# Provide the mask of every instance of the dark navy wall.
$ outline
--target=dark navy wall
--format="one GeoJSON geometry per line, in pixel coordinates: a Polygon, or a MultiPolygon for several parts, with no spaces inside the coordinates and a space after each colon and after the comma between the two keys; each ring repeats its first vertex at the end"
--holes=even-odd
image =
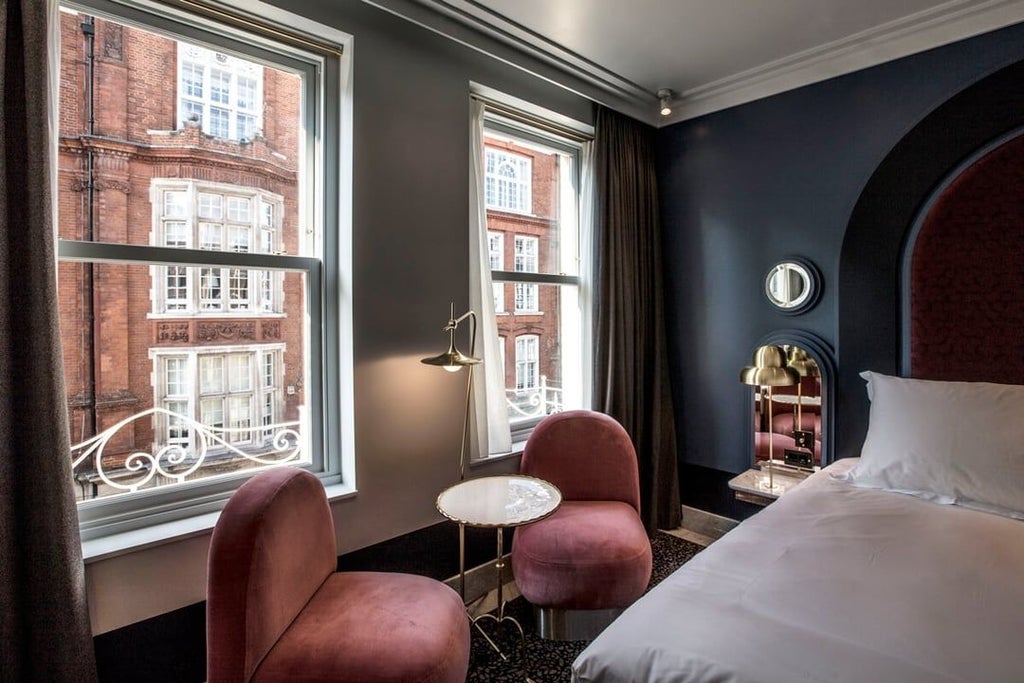
{"type": "MultiPolygon", "coordinates": [[[[969,86],[1024,58],[1024,25],[1019,25],[659,130],[658,168],[665,254],[667,322],[679,434],[682,489],[686,493],[688,472],[710,482],[709,469],[720,474],[718,504],[709,501],[706,490],[696,506],[730,512],[724,481],[749,466],[749,388],[739,383],[738,374],[760,339],[779,329],[800,329],[822,338],[835,350],[840,374],[836,413],[836,455],[856,455],[864,434],[867,402],[855,374],[866,368],[895,373],[899,347],[895,338],[897,254],[906,224],[903,217],[888,223],[874,201],[874,236],[854,239],[843,259],[847,229],[864,189],[899,142],[932,112],[969,86]],[[762,295],[764,275],[773,263],[792,254],[809,258],[823,271],[823,299],[812,311],[793,318],[777,313],[762,295]],[[858,350],[844,366],[844,341],[858,350]],[[879,243],[880,254],[872,254],[872,242],[880,232],[888,237],[879,243]]],[[[927,145],[913,148],[924,166],[947,165],[964,144],[957,127],[971,112],[961,107],[956,115],[943,118],[949,136],[933,135],[927,145]]],[[[913,175],[913,164],[905,161],[898,168],[913,175]]],[[[886,183],[901,183],[900,175],[889,173],[886,183]]]]}

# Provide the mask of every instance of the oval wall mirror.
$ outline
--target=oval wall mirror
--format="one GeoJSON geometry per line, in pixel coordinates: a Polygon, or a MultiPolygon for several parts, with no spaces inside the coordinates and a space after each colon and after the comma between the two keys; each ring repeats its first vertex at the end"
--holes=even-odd
{"type": "Polygon", "coordinates": [[[798,258],[791,258],[779,262],[769,270],[766,276],[764,291],[768,300],[782,312],[791,315],[805,312],[815,305],[820,295],[820,275],[816,267],[807,260],[798,258]]]}

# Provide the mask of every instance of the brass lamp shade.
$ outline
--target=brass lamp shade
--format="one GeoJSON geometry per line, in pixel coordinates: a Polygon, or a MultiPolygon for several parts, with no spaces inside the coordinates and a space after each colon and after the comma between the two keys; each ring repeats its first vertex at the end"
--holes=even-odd
{"type": "Polygon", "coordinates": [[[820,376],[820,371],[816,362],[809,356],[805,350],[797,346],[790,346],[788,350],[787,359],[787,366],[793,369],[802,377],[816,377],[820,376]]]}
{"type": "Polygon", "coordinates": [[[428,365],[439,366],[446,368],[458,369],[464,366],[469,366],[481,363],[480,359],[463,354],[452,344],[449,349],[443,353],[436,356],[422,359],[421,362],[428,365]]]}
{"type": "Polygon", "coordinates": [[[482,363],[481,359],[472,356],[475,345],[476,319],[474,311],[468,311],[457,319],[454,315],[454,304],[451,304],[451,310],[450,319],[442,330],[449,333],[449,348],[444,352],[436,356],[422,359],[421,362],[425,364],[442,367],[446,370],[453,372],[460,370],[463,366],[470,366],[482,363]],[[454,344],[454,333],[461,321],[470,317],[471,329],[470,337],[471,343],[471,355],[462,354],[454,344]]]}
{"type": "Polygon", "coordinates": [[[745,384],[756,386],[788,386],[798,384],[800,376],[797,371],[787,366],[785,353],[781,347],[776,345],[765,345],[756,349],[753,358],[753,364],[742,369],[740,375],[740,381],[745,384]]]}

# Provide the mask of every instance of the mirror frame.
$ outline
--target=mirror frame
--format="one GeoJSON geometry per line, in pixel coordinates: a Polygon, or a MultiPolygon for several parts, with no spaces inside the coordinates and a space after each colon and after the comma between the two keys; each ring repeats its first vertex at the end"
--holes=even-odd
{"type": "MultiPolygon", "coordinates": [[[[822,420],[821,441],[822,445],[821,468],[835,461],[835,432],[834,425],[837,373],[833,351],[827,342],[810,332],[792,329],[786,329],[772,332],[758,340],[752,349],[765,345],[795,345],[804,349],[815,361],[818,365],[822,380],[822,420]]],[[[754,422],[754,400],[747,401],[746,420],[747,430],[749,434],[746,456],[748,464],[754,462],[754,431],[748,427],[754,422]]],[[[751,388],[740,384],[746,391],[751,388]]]]}
{"type": "Polygon", "coordinates": [[[788,257],[776,262],[767,272],[764,278],[763,291],[766,299],[776,310],[785,315],[799,315],[812,309],[820,300],[822,288],[822,277],[819,269],[809,260],[802,257],[788,257]],[[784,306],[772,297],[770,285],[772,277],[781,266],[794,266],[806,273],[806,284],[808,291],[802,302],[796,305],[789,307],[784,306]]]}

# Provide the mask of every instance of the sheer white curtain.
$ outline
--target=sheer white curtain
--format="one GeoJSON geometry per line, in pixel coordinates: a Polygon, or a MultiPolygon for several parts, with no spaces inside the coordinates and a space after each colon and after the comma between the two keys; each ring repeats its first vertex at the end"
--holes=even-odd
{"type": "Polygon", "coordinates": [[[469,234],[470,250],[470,308],[479,314],[479,346],[476,353],[483,361],[474,384],[473,400],[476,441],[471,456],[479,457],[510,452],[511,438],[505,398],[504,372],[497,331],[489,257],[484,189],[485,182],[484,155],[484,104],[471,98],[469,169],[470,173],[469,234]]]}

